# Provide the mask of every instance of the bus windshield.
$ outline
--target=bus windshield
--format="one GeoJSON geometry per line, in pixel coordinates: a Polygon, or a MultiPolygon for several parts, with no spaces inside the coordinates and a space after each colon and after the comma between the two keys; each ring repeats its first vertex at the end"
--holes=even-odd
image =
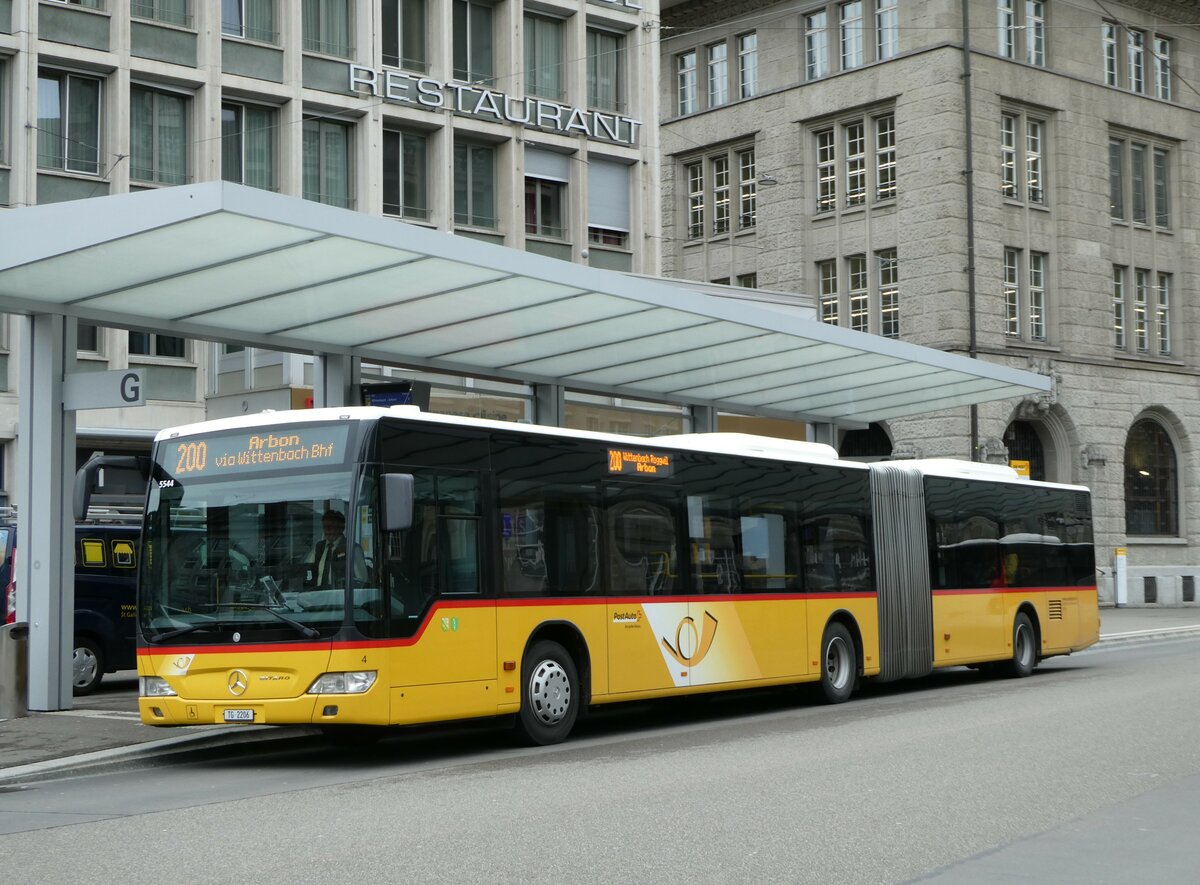
{"type": "Polygon", "coordinates": [[[347,585],[365,593],[370,564],[354,532],[355,520],[349,519],[353,473],[327,470],[270,475],[253,474],[212,480],[169,480],[153,483],[147,512],[139,609],[143,636],[149,642],[212,643],[234,641],[301,641],[331,636],[345,621],[347,585]]]}

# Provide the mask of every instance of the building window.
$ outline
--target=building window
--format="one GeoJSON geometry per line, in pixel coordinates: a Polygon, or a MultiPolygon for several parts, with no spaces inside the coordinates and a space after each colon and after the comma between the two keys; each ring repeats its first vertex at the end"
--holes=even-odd
{"type": "Polygon", "coordinates": [[[1114,265],[1112,276],[1113,341],[1115,349],[1145,355],[1170,356],[1172,352],[1172,296],[1173,282],[1171,274],[1144,268],[1136,268],[1114,265]]]}
{"type": "Polygon", "coordinates": [[[1124,458],[1126,534],[1137,536],[1176,536],[1178,523],[1177,462],[1173,444],[1165,429],[1155,421],[1143,418],[1134,424],[1126,439],[1124,458]]]}
{"type": "Polygon", "coordinates": [[[1112,219],[1167,230],[1171,227],[1170,152],[1167,148],[1115,136],[1109,140],[1109,170],[1110,214],[1112,219]]]}
{"type": "Polygon", "coordinates": [[[1005,334],[1009,339],[1042,342],[1046,341],[1047,257],[1044,253],[1032,252],[1009,248],[1004,250],[1003,287],[1005,314],[1005,334]]]}
{"type": "Polygon", "coordinates": [[[1144,93],[1145,89],[1145,36],[1144,32],[1133,30],[1127,30],[1127,84],[1130,91],[1137,93],[1144,93]]]}
{"type": "Polygon", "coordinates": [[[757,33],[750,33],[738,36],[738,74],[739,96],[744,99],[757,95],[758,84],[757,33]]]}
{"type": "Polygon", "coordinates": [[[7,103],[6,62],[4,58],[0,57],[0,163],[6,163],[7,116],[7,103]]]}
{"type": "Polygon", "coordinates": [[[42,69],[38,78],[38,167],[90,174],[100,174],[101,80],[94,78],[42,69]]]}
{"type": "Polygon", "coordinates": [[[839,27],[841,54],[841,70],[847,70],[859,67],[864,63],[863,6],[862,0],[853,0],[853,2],[844,3],[839,6],[839,27]]]}
{"type": "Polygon", "coordinates": [[[630,166],[625,164],[597,157],[589,157],[586,167],[587,179],[587,209],[588,239],[590,244],[619,249],[628,249],[631,223],[630,166]]]}
{"type": "Polygon", "coordinates": [[[730,162],[727,154],[711,158],[709,163],[713,200],[713,235],[729,233],[730,225],[730,162]]]}
{"type": "Polygon", "coordinates": [[[696,239],[704,236],[705,195],[703,169],[703,163],[697,162],[685,165],[685,174],[688,184],[688,239],[696,239]]]}
{"type": "Polygon", "coordinates": [[[756,273],[749,273],[745,274],[741,274],[736,277],[736,285],[741,288],[756,289],[758,288],[756,273]]]}
{"type": "Polygon", "coordinates": [[[805,51],[806,79],[813,80],[828,75],[829,71],[828,52],[829,54],[828,35],[826,24],[826,13],[822,11],[805,16],[805,51]]]}
{"type": "Polygon", "coordinates": [[[624,39],[622,35],[607,31],[587,29],[587,101],[590,108],[612,111],[624,110],[623,80],[624,54],[624,39]]]}
{"type": "Polygon", "coordinates": [[[753,148],[737,152],[739,188],[739,230],[745,230],[756,226],[757,204],[757,185],[755,152],[753,148]]]}
{"type": "Polygon", "coordinates": [[[697,54],[695,49],[681,54],[676,58],[677,76],[678,110],[680,115],[690,114],[697,110],[697,54]]]}
{"type": "Polygon", "coordinates": [[[303,49],[310,52],[315,52],[349,59],[352,50],[350,4],[345,0],[303,0],[302,19],[303,49]]]}
{"type": "MultiPolygon", "coordinates": [[[[275,0],[222,0],[222,31],[224,35],[244,38],[269,43],[278,43],[278,35],[275,14],[275,0]]],[[[306,25],[308,14],[306,5],[306,25]]]]}
{"type": "Polygon", "coordinates": [[[101,353],[100,340],[100,327],[94,324],[79,322],[77,326],[77,350],[84,353],[97,354],[101,353]]]}
{"type": "Polygon", "coordinates": [[[78,5],[84,8],[99,10],[105,9],[104,0],[53,0],[53,2],[59,2],[71,5],[78,5]]]}
{"type": "Polygon", "coordinates": [[[128,334],[128,351],[130,355],[136,355],[180,359],[186,358],[186,341],[181,337],[130,330],[128,334]]]}
{"type": "Polygon", "coordinates": [[[562,239],[566,239],[566,231],[564,223],[565,212],[566,186],[563,182],[527,177],[525,181],[525,226],[526,234],[535,236],[562,239]]]}
{"type": "Polygon", "coordinates": [[[453,76],[460,81],[490,85],[494,74],[493,8],[490,4],[472,0],[455,0],[453,11],[453,76]]]}
{"type": "Polygon", "coordinates": [[[131,89],[131,135],[130,176],[134,181],[173,185],[186,183],[188,179],[190,96],[135,85],[131,89]]]}
{"type": "Polygon", "coordinates": [[[836,260],[827,260],[818,263],[820,317],[822,322],[832,325],[839,325],[839,312],[838,269],[836,260]]]}
{"type": "Polygon", "coordinates": [[[1045,203],[1044,160],[1044,148],[1045,126],[1043,122],[1018,113],[1005,113],[1001,119],[1001,144],[1002,194],[1006,199],[1017,200],[1040,205],[1045,203]]]}
{"type": "Polygon", "coordinates": [[[348,124],[320,118],[311,118],[303,122],[303,156],[302,160],[303,198],[343,208],[352,208],[352,152],[351,147],[352,127],[348,124]]]}
{"type": "Polygon", "coordinates": [[[896,56],[899,51],[899,29],[897,5],[897,0],[879,0],[876,4],[875,22],[876,30],[876,47],[877,59],[885,60],[896,56]]]}
{"type": "Polygon", "coordinates": [[[838,184],[840,179],[844,195],[841,205],[850,208],[866,205],[870,193],[878,201],[895,199],[897,191],[894,115],[887,114],[876,117],[849,121],[840,126],[840,156],[837,136],[834,128],[821,129],[815,133],[817,188],[817,213],[834,211],[838,206],[838,184]],[[868,138],[874,146],[874,151],[868,151],[868,138]]]}
{"type": "Polygon", "coordinates": [[[427,137],[423,134],[401,129],[385,128],[383,135],[383,210],[385,214],[426,221],[429,217],[427,189],[428,174],[427,155],[427,137]]]}
{"type": "Polygon", "coordinates": [[[495,206],[495,148],[489,145],[459,140],[454,147],[454,192],[455,224],[494,229],[497,225],[495,206]]]}
{"type": "Polygon", "coordinates": [[[898,291],[898,269],[897,249],[877,251],[876,256],[878,270],[880,311],[880,334],[885,337],[900,338],[898,291]]]}
{"type": "Polygon", "coordinates": [[[846,324],[852,330],[867,333],[873,332],[892,338],[899,338],[898,274],[899,270],[896,249],[887,249],[875,252],[873,262],[868,255],[852,255],[845,258],[845,276],[846,286],[844,300],[840,289],[839,269],[837,260],[822,261],[817,265],[820,318],[822,322],[839,326],[844,315],[847,319],[846,324]]]}
{"type": "Polygon", "coordinates": [[[899,52],[898,0],[851,0],[847,2],[834,3],[804,16],[804,59],[806,80],[812,80],[827,76],[832,72],[856,69],[867,63],[892,58],[899,52]],[[836,39],[830,39],[831,22],[837,22],[836,39]]]}
{"type": "Polygon", "coordinates": [[[1169,101],[1172,97],[1171,74],[1171,40],[1157,36],[1154,40],[1154,62],[1155,94],[1157,98],[1169,101]]]}
{"type": "Polygon", "coordinates": [[[997,13],[998,53],[1003,57],[1011,59],[1022,59],[1031,65],[1045,66],[1045,4],[1036,0],[997,0],[997,13]]]}
{"type": "Polygon", "coordinates": [[[275,144],[278,110],[268,107],[228,103],[222,105],[222,176],[224,180],[243,184],[267,190],[275,190],[276,149],[275,144]]]}
{"type": "Polygon", "coordinates": [[[192,21],[189,0],[131,0],[130,11],[132,17],[146,19],[163,23],[187,27],[192,27],[192,21]]]}
{"type": "Polygon", "coordinates": [[[687,226],[689,240],[704,237],[705,205],[712,205],[712,235],[721,236],[731,233],[733,214],[736,206],[738,232],[755,228],[757,213],[757,177],[754,147],[740,147],[709,156],[702,161],[690,161],[684,164],[684,176],[688,183],[687,226]]]}
{"type": "Polygon", "coordinates": [[[558,101],[564,97],[564,86],[562,44],[562,24],[560,20],[542,16],[526,14],[524,19],[525,63],[525,94],[558,101]]]}
{"type": "Polygon", "coordinates": [[[1116,23],[1106,22],[1102,26],[1102,44],[1104,68],[1104,79],[1106,85],[1116,87],[1119,83],[1119,27],[1116,23]]]}
{"type": "Polygon", "coordinates": [[[381,11],[382,15],[382,47],[384,64],[422,73],[428,71],[427,50],[427,15],[426,0],[383,0],[381,11]]]}
{"type": "Polygon", "coordinates": [[[707,46],[708,104],[710,108],[726,104],[729,98],[728,47],[725,42],[707,46]]]}

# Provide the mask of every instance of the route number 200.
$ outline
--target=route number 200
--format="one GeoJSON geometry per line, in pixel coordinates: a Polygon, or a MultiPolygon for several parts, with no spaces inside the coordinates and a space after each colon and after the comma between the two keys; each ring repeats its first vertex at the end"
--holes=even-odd
{"type": "Polygon", "coordinates": [[[176,475],[192,472],[201,471],[205,469],[207,458],[207,444],[203,442],[182,443],[178,449],[179,458],[178,463],[174,471],[176,475]]]}

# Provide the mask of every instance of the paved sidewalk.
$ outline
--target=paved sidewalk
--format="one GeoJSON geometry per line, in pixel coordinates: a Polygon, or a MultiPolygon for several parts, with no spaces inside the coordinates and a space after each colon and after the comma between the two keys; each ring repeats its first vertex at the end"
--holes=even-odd
{"type": "MultiPolygon", "coordinates": [[[[141,725],[136,709],[137,675],[131,671],[108,676],[95,696],[75,699],[73,710],[31,714],[27,717],[0,721],[0,784],[34,779],[49,773],[104,763],[154,757],[173,752],[314,733],[307,727],[283,728],[215,725],[176,729],[159,728],[141,725]]],[[[1105,608],[1101,610],[1101,643],[1108,644],[1168,639],[1175,636],[1200,635],[1200,607],[1181,608],[1105,608]]]]}

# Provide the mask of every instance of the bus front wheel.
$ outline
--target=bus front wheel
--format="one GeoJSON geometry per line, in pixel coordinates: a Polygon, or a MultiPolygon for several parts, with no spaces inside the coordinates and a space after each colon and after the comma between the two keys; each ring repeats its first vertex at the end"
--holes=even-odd
{"type": "Polygon", "coordinates": [[[531,745],[547,745],[561,742],[568,736],[576,721],[581,700],[576,667],[571,657],[561,645],[550,641],[539,641],[530,648],[525,656],[522,669],[522,694],[520,711],[517,717],[517,733],[522,742],[531,745]]]}
{"type": "Polygon", "coordinates": [[[1007,664],[1006,668],[1007,675],[1015,678],[1028,677],[1033,671],[1037,662],[1037,654],[1036,635],[1031,621],[1027,614],[1021,612],[1016,615],[1013,626],[1012,659],[1007,664]]]}
{"type": "Polygon", "coordinates": [[[841,623],[833,622],[828,625],[824,633],[821,649],[821,687],[827,702],[833,704],[844,702],[851,697],[857,680],[857,665],[854,641],[847,628],[841,623]]]}

